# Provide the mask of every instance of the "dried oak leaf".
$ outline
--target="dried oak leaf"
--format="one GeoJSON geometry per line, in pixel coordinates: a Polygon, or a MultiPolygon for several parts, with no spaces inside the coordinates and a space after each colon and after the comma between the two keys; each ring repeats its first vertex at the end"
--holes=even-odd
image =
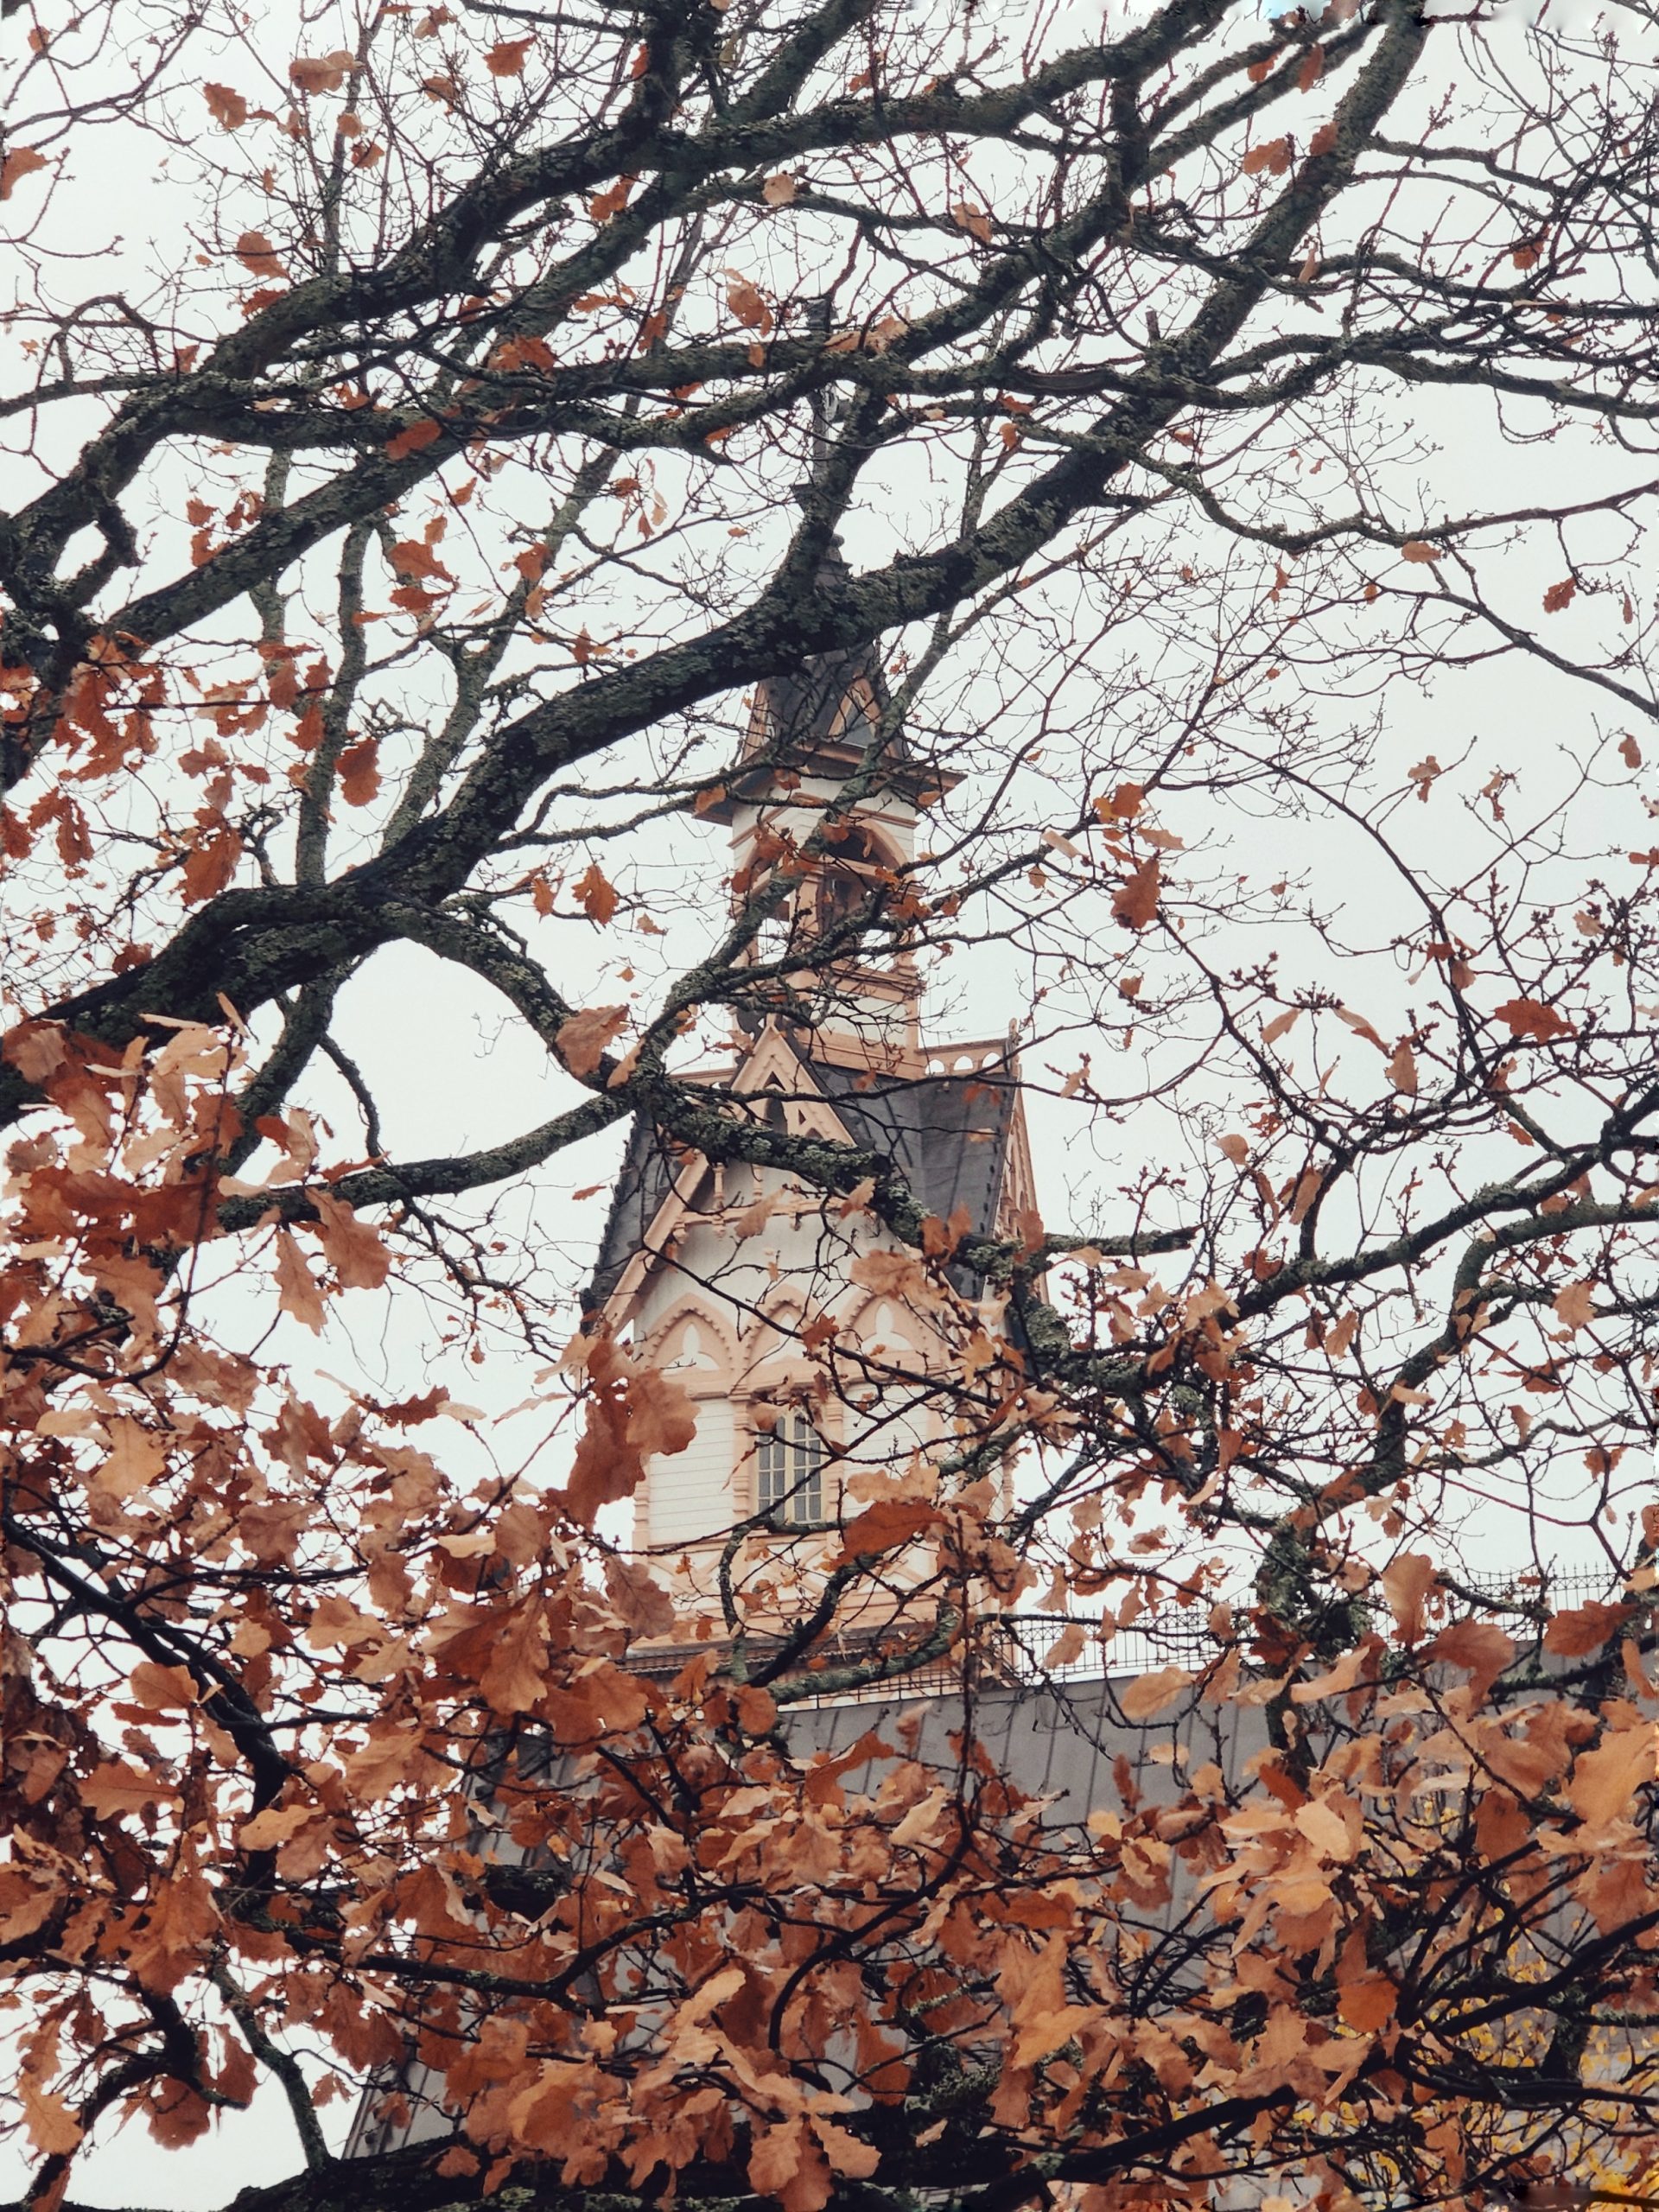
{"type": "Polygon", "coordinates": [[[46,168],[48,164],[45,156],[31,148],[19,147],[8,151],[0,162],[0,201],[9,199],[16,184],[25,175],[46,168]]]}
{"type": "Polygon", "coordinates": [[[26,2071],[18,2083],[18,2094],[25,2126],[33,2146],[45,2157],[66,2157],[76,2149],[82,2139],[84,2128],[62,2095],[46,2089],[26,2071]]]}
{"type": "Polygon", "coordinates": [[[1289,169],[1290,149],[1288,137],[1282,137],[1253,147],[1244,156],[1241,164],[1242,173],[1249,177],[1265,172],[1274,176],[1283,175],[1289,169]]]}
{"type": "Polygon", "coordinates": [[[1631,1810],[1636,1791],[1652,1778],[1656,1745],[1652,1724],[1642,1721],[1609,1732],[1594,1749],[1580,1753],[1565,1789],[1567,1798],[1589,1828],[1599,1830],[1631,1810]]]}
{"type": "Polygon", "coordinates": [[[620,903],[617,892],[594,861],[572,887],[572,895],[588,918],[601,926],[608,925],[616,912],[620,903]]]}
{"type": "Polygon", "coordinates": [[[250,111],[246,100],[232,88],[214,83],[206,83],[202,88],[204,97],[213,114],[223,130],[232,132],[246,122],[250,111]]]}
{"type": "Polygon", "coordinates": [[[416,422],[395,435],[388,442],[385,449],[386,457],[393,461],[400,460],[420,451],[435,442],[442,433],[442,424],[429,418],[416,422]]]}
{"type": "Polygon", "coordinates": [[[181,869],[181,893],[185,904],[202,903],[216,896],[230,884],[244,847],[239,834],[227,826],[211,836],[203,836],[191,848],[181,869]]]}
{"type": "Polygon", "coordinates": [[[1494,1017],[1505,1022],[1515,1036],[1528,1035],[1542,1043],[1558,1036],[1576,1034],[1575,1026],[1554,1008],[1529,997],[1518,997],[1494,1007],[1494,1017]]]}
{"type": "Polygon", "coordinates": [[[1135,1722],[1149,1719],[1167,1707],[1196,1679],[1191,1671],[1173,1665],[1142,1676],[1131,1683],[1120,1694],[1119,1702],[1126,1719],[1135,1722]]]}
{"type": "Polygon", "coordinates": [[[362,806],[370,804],[379,791],[381,782],[378,764],[379,739],[371,734],[342,749],[337,762],[340,793],[347,805],[362,806]]]}
{"type": "Polygon", "coordinates": [[[1588,1325],[1595,1318],[1593,1299],[1594,1285],[1589,1279],[1566,1284],[1554,1300],[1554,1312],[1568,1329],[1575,1331],[1588,1325]]]}
{"type": "Polygon", "coordinates": [[[1564,1656],[1584,1656],[1605,1644],[1626,1622],[1632,1609],[1627,1605],[1592,1602],[1580,1607],[1565,1609],[1554,1614],[1543,1635],[1543,1645],[1546,1649],[1564,1656]]]}
{"type": "Polygon", "coordinates": [[[1142,863],[1120,887],[1112,897],[1111,906],[1115,918],[1131,929],[1140,931],[1148,926],[1156,915],[1161,886],[1160,859],[1155,855],[1142,863]]]}
{"type": "Polygon", "coordinates": [[[312,1194],[323,1252],[343,1288],[378,1288],[385,1281],[391,1268],[391,1255],[376,1228],[359,1219],[348,1204],[319,1190],[312,1194]]]}
{"type": "Polygon", "coordinates": [[[676,1617],[674,1605],[668,1593],[643,1565],[610,1554],[606,1556],[604,1571],[607,1591],[618,1614],[632,1630],[646,1637],[664,1637],[672,1630],[676,1617]]]}
{"type": "Polygon", "coordinates": [[[339,88],[353,67],[353,55],[341,48],[324,57],[297,58],[289,64],[289,79],[302,94],[308,95],[334,91],[339,88]]]}
{"type": "Polygon", "coordinates": [[[1469,1674],[1469,1688],[1477,1703],[1484,1701],[1492,1685],[1515,1659],[1516,1648],[1512,1639],[1493,1624],[1465,1619],[1452,1623],[1440,1631],[1429,1648],[1429,1656],[1469,1674]]]}
{"type": "Polygon", "coordinates": [[[842,1551],[836,1564],[845,1564],[862,1555],[878,1555],[908,1541],[938,1522],[938,1510],[930,1503],[911,1500],[889,1499],[878,1501],[856,1516],[845,1529],[842,1551]]]}
{"type": "Polygon", "coordinates": [[[324,1312],[322,1294],[290,1231],[283,1227],[276,1231],[276,1277],[280,1307],[315,1332],[321,1333],[323,1325],[324,1312]]]}
{"type": "Polygon", "coordinates": [[[556,1050],[569,1071],[580,1077],[596,1071],[607,1046],[626,1023],[627,1010],[625,1005],[588,1008],[568,1018],[560,1028],[556,1041],[556,1050]]]}
{"type": "Polygon", "coordinates": [[[1427,1554],[1408,1553],[1398,1555],[1380,1574],[1379,1582],[1397,1623],[1402,1642],[1414,1643],[1422,1633],[1425,1601],[1440,1580],[1430,1558],[1427,1554]]]}

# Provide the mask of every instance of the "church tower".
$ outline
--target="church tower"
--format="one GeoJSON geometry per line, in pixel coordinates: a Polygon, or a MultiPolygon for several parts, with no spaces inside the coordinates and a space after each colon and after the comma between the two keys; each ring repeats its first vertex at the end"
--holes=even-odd
{"type": "MultiPolygon", "coordinates": [[[[697,1433],[684,1452],[651,1462],[635,1502],[635,1542],[674,1592],[690,1634],[718,1634],[734,1586],[752,1621],[785,1613],[838,1546],[837,1528],[879,1496],[924,1495],[950,1431],[949,1340],[979,1316],[982,1286],[958,1269],[950,1313],[919,1292],[908,1251],[863,1209],[849,1209],[779,1168],[720,1165],[669,1147],[658,1132],[636,1123],[614,1192],[589,1300],[597,1317],[676,1374],[697,1406],[697,1433]]],[[[1008,1036],[931,1041],[922,1033],[919,972],[904,937],[908,884],[927,810],[957,780],[914,759],[892,715],[879,657],[874,647],[823,656],[758,687],[743,746],[713,815],[729,827],[737,910],[780,871],[785,888],[746,954],[756,976],[726,1065],[695,1075],[785,1137],[828,1139],[891,1159],[926,1212],[969,1235],[1014,1234],[1035,1208],[1029,1150],[1008,1036]]]]}

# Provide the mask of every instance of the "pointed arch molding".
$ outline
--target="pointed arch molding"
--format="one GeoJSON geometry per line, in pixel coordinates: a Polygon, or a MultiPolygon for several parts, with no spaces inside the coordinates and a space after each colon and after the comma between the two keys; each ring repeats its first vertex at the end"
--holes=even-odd
{"type": "MultiPolygon", "coordinates": [[[[761,1033],[723,1090],[726,1096],[742,1100],[770,1088],[784,1090],[786,1122],[791,1134],[806,1134],[850,1146],[855,1141],[798,1054],[778,1030],[770,1026],[761,1033]],[[798,1131],[787,1117],[795,1108],[813,1118],[798,1131]]],[[[663,1263],[674,1232],[686,1219],[709,1166],[700,1154],[688,1159],[652,1218],[603,1309],[605,1323],[618,1334],[634,1313],[639,1300],[657,1268],[663,1263]]]]}
{"type": "Polygon", "coordinates": [[[742,1361],[738,1338],[730,1319],[714,1299],[690,1290],[675,1300],[652,1326],[647,1339],[654,1362],[672,1371],[693,1397],[731,1393],[742,1361]],[[695,1331],[696,1344],[688,1346],[685,1338],[695,1331]]]}

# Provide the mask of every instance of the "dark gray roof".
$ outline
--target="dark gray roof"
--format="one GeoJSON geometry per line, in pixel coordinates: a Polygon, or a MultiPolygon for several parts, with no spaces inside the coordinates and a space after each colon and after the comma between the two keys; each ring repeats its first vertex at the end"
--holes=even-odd
{"type": "Polygon", "coordinates": [[[671,1191],[681,1162],[670,1155],[661,1134],[645,1118],[637,1115],[631,1127],[624,1157],[615,1182],[593,1275],[583,1301],[588,1310],[596,1310],[610,1296],[632,1255],[640,1248],[653,1217],[671,1191]]]}
{"type": "Polygon", "coordinates": [[[969,1235],[988,1236],[992,1232],[1002,1185],[1017,1092],[1007,1073],[938,1074],[910,1080],[869,1077],[850,1069],[817,1064],[812,1071],[856,1143],[891,1157],[925,1211],[948,1221],[960,1205],[968,1213],[969,1235]]]}
{"type": "MultiPolygon", "coordinates": [[[[1010,1077],[995,1071],[938,1074],[907,1080],[869,1075],[823,1062],[807,1062],[811,1076],[832,1103],[855,1144],[890,1158],[925,1211],[948,1220],[960,1205],[968,1212],[970,1235],[991,1233],[1002,1184],[1018,1089],[1010,1077]]],[[[609,1296],[671,1189],[683,1158],[671,1154],[658,1131],[636,1118],[619,1173],[587,1302],[596,1308],[609,1296]]]]}
{"type": "MultiPolygon", "coordinates": [[[[839,1778],[849,1792],[873,1792],[899,1754],[932,1769],[952,1785],[959,1774],[966,1726],[983,1758],[988,1813],[997,1818],[996,1781],[1004,1778],[1024,1797],[1043,1800],[1042,1823],[1061,1842],[1095,1811],[1122,1811],[1124,1780],[1154,1805],[1179,1798],[1185,1778],[1167,1751],[1179,1743],[1187,1771],[1213,1759],[1230,1785],[1242,1783],[1249,1759],[1269,1748],[1265,1712],[1230,1703],[1146,1726],[1127,1722],[1116,1700],[1122,1680],[1094,1678],[1042,1686],[979,1688],[969,1708],[958,1693],[898,1687],[880,1700],[848,1699],[787,1707],[780,1720],[791,1755],[803,1763],[821,1753],[842,1758],[868,1735],[881,1747],[839,1778]]],[[[441,2082],[414,2058],[368,2084],[346,2147],[348,2157],[376,2155],[450,2133],[454,2123],[440,2104],[441,2082]],[[403,2110],[395,2120],[381,2113],[389,2092],[397,2090],[403,2110]]],[[[1171,1895],[1163,1904],[1122,1907],[1126,1922],[1140,1923],[1148,1936],[1179,1928],[1192,1910],[1198,1869],[1176,1859],[1171,1866],[1171,1895]]],[[[486,1831],[480,1849],[497,1864],[546,1864],[545,1854],[521,1850],[499,1826],[486,1831]]],[[[557,1787],[567,1764],[556,1755],[550,1780],[557,1787]]]]}
{"type": "MultiPolygon", "coordinates": [[[[1154,1802],[1179,1795],[1179,1785],[1169,1764],[1149,1757],[1154,1745],[1179,1740],[1187,1745],[1193,1765],[1212,1758],[1230,1782],[1242,1780],[1246,1759],[1269,1745],[1265,1717],[1260,1707],[1175,1707],[1171,1718],[1139,1726],[1124,1719],[1116,1700],[1125,1681],[1118,1676],[1038,1685],[982,1688],[975,1697],[973,1729],[993,1768],[1027,1796],[1050,1800],[1046,1820],[1058,1828],[1083,1823],[1096,1808],[1122,1808],[1113,1766],[1126,1758],[1136,1784],[1154,1802]]],[[[922,1689],[907,1697],[897,1684],[888,1697],[849,1699],[788,1709],[785,1726],[795,1756],[843,1752],[870,1730],[887,1736],[902,1718],[918,1722],[913,1758],[947,1772],[954,1766],[966,1713],[959,1694],[922,1689]]],[[[880,1770],[849,1773],[846,1785],[853,1790],[874,1784],[880,1770]]]]}
{"type": "MultiPolygon", "coordinates": [[[[887,695],[879,655],[872,645],[835,652],[807,660],[798,669],[764,678],[757,688],[757,703],[765,709],[769,728],[764,739],[759,728],[743,751],[748,758],[764,744],[780,763],[798,768],[810,767],[831,743],[856,755],[868,742],[872,731],[863,714],[846,717],[847,728],[836,728],[844,702],[855,686],[868,686],[878,711],[887,705],[887,695]]],[[[912,755],[902,724],[889,739],[886,758],[893,763],[907,761],[912,755]]]]}
{"type": "MultiPolygon", "coordinates": [[[[753,728],[743,750],[747,760],[762,744],[785,765],[800,768],[811,766],[832,743],[861,753],[871,735],[868,724],[831,735],[842,704],[855,686],[867,687],[878,710],[885,711],[889,699],[879,643],[874,639],[857,646],[838,649],[806,659],[796,668],[766,677],[757,687],[757,705],[764,708],[769,728],[753,728]]],[[[818,568],[817,595],[833,603],[838,599],[851,573],[837,543],[832,544],[818,568]]],[[[886,757],[894,764],[911,759],[908,738],[902,726],[891,735],[886,757]]]]}

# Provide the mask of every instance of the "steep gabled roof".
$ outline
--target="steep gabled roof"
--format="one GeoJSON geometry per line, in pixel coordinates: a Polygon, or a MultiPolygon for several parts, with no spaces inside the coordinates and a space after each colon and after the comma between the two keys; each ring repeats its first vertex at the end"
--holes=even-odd
{"type": "Polygon", "coordinates": [[[926,1211],[946,1220],[961,1206],[968,1214],[971,1236],[993,1234],[1003,1184],[1017,1099],[1017,1086],[1007,1074],[993,1071],[927,1074],[913,1078],[873,1076],[844,1067],[818,1065],[814,1071],[855,1142],[889,1155],[926,1211]]]}
{"type": "MultiPolygon", "coordinates": [[[[983,1069],[904,1077],[873,1073],[804,1057],[799,1060],[801,1095],[827,1098],[852,1142],[890,1158],[925,1210],[947,1220],[960,1206],[967,1211],[970,1234],[987,1236],[995,1231],[1017,1109],[1018,1084],[1007,1071],[983,1069]]],[[[617,1180],[587,1302],[591,1310],[609,1300],[688,1165],[687,1155],[670,1147],[659,1132],[636,1118],[617,1180]]],[[[746,1062],[720,1087],[738,1088],[746,1062]]]]}

